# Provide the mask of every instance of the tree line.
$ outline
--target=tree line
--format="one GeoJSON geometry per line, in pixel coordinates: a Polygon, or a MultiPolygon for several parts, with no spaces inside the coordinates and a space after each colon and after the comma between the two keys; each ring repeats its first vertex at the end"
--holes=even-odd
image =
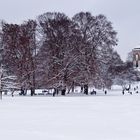
{"type": "MultiPolygon", "coordinates": [[[[127,78],[131,73],[132,77],[130,81],[136,80],[137,73],[132,70],[132,65],[123,62],[118,53],[114,49],[118,42],[117,33],[114,29],[111,22],[102,14],[95,16],[88,12],[82,12],[75,14],[71,19],[63,13],[55,12],[48,12],[38,16],[36,20],[29,20],[20,24],[10,24],[5,22],[1,22],[0,38],[0,42],[1,50],[0,48],[1,58],[1,69],[5,70],[6,76],[13,76],[18,78],[12,80],[17,86],[12,86],[8,89],[16,89],[16,87],[21,90],[21,94],[25,93],[27,89],[31,90],[32,97],[35,93],[35,89],[40,88],[47,88],[62,89],[67,86],[68,92],[74,89],[74,86],[82,86],[84,87],[93,86],[96,88],[111,88],[114,82],[123,81],[122,77],[126,74],[127,78]]],[[[6,86],[3,83],[2,87],[6,86]]]]}

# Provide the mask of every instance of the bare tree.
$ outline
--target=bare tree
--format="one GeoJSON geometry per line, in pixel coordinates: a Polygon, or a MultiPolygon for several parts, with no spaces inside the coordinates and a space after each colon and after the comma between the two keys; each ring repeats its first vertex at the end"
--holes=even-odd
{"type": "Polygon", "coordinates": [[[87,12],[86,13],[82,12],[77,14],[73,17],[73,21],[78,24],[78,26],[82,34],[82,44],[84,49],[81,50],[83,55],[82,64],[84,69],[82,70],[83,74],[85,77],[87,84],[90,83],[95,86],[97,85],[98,86],[101,84],[99,83],[103,83],[103,80],[101,75],[108,72],[108,66],[107,66],[111,59],[112,54],[111,53],[113,50],[113,46],[117,45],[116,31],[114,31],[112,26],[111,22],[107,20],[107,19],[104,15],[92,16],[91,13],[87,12]]]}
{"type": "Polygon", "coordinates": [[[9,72],[13,73],[18,76],[19,82],[20,84],[21,82],[21,92],[23,92],[23,89],[31,88],[31,95],[35,94],[34,93],[35,87],[35,65],[34,58],[36,54],[35,34],[36,28],[36,24],[34,21],[30,20],[28,22],[21,24],[23,25],[11,24],[3,23],[2,28],[2,34],[3,32],[2,39],[4,49],[4,53],[3,55],[5,65],[6,63],[6,67],[9,71],[9,72]]]}
{"type": "Polygon", "coordinates": [[[68,85],[66,86],[68,86],[72,84],[75,79],[75,77],[79,71],[79,66],[78,62],[79,58],[79,48],[78,48],[81,41],[81,36],[80,31],[76,28],[76,24],[72,22],[69,18],[62,13],[46,13],[43,15],[39,16],[38,20],[43,31],[44,35],[44,42],[42,47],[40,50],[40,57],[39,55],[40,60],[44,60],[43,61],[42,69],[46,69],[44,71],[45,81],[47,81],[42,83],[44,83],[57,86],[59,86],[61,82],[62,86],[68,85]]]}

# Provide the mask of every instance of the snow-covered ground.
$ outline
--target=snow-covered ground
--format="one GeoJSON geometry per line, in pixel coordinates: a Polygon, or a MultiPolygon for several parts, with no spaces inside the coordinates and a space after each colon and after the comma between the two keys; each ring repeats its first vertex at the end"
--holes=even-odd
{"type": "Polygon", "coordinates": [[[140,140],[140,94],[136,94],[130,95],[131,94],[122,95],[121,91],[112,91],[106,96],[102,94],[95,96],[71,97],[46,97],[37,97],[24,97],[16,96],[12,98],[11,96],[4,96],[2,101],[0,101],[0,140],[140,140]]]}

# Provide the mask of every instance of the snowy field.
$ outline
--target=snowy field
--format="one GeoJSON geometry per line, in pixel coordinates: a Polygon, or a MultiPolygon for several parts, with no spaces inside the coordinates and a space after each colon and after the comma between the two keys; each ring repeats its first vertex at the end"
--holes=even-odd
{"type": "Polygon", "coordinates": [[[4,96],[2,101],[0,101],[0,140],[140,140],[140,94],[135,94],[131,95],[127,94],[123,96],[120,91],[114,91],[106,96],[104,95],[95,96],[71,97],[24,97],[16,96],[12,98],[11,96],[4,96]]]}

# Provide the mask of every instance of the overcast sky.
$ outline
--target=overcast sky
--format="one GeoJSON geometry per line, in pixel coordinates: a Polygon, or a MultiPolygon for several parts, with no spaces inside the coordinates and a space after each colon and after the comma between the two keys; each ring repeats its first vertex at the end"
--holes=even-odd
{"type": "Polygon", "coordinates": [[[46,12],[52,11],[63,12],[69,16],[71,17],[76,13],[80,12],[81,11],[88,11],[92,13],[94,15],[103,14],[107,16],[107,17],[113,24],[114,29],[118,32],[118,35],[119,43],[116,49],[120,55],[123,60],[125,60],[127,56],[128,51],[129,52],[135,47],[140,44],[140,0],[0,0],[0,19],[4,19],[6,21],[10,23],[20,23],[28,19],[35,19],[36,17],[37,16],[46,12]]]}

